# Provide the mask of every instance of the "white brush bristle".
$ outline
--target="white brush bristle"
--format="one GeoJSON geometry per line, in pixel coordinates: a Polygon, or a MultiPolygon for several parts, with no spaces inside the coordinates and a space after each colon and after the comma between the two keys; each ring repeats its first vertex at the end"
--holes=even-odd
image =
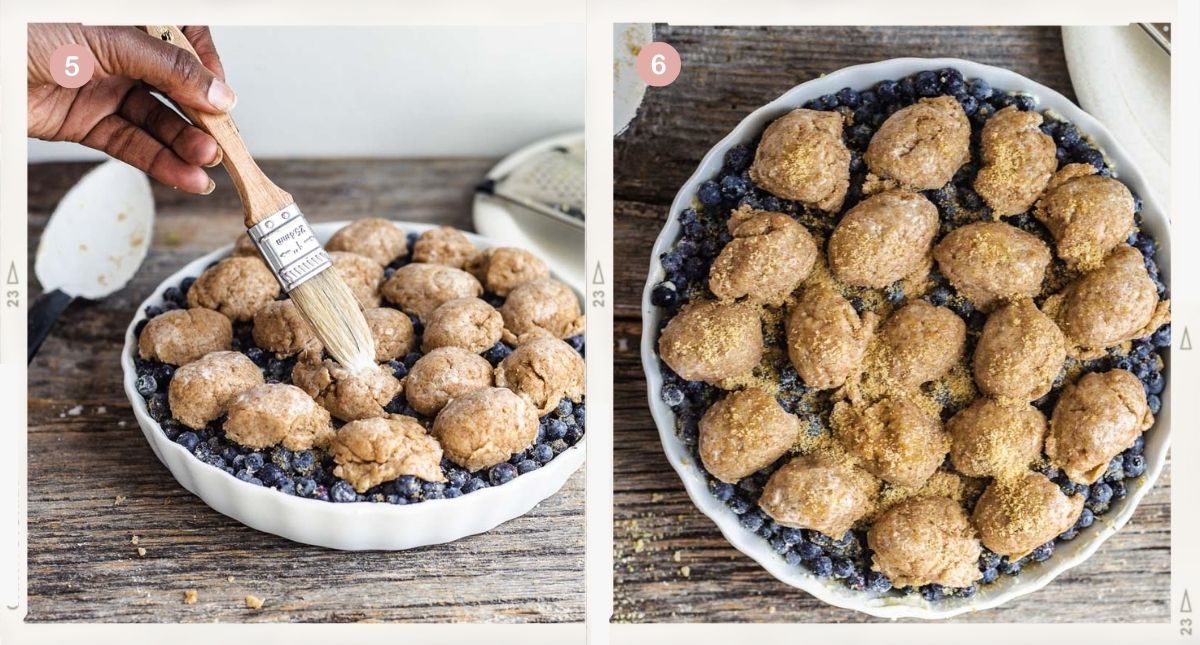
{"type": "Polygon", "coordinates": [[[310,324],[328,352],[339,364],[356,373],[374,367],[375,349],[374,340],[359,303],[334,267],[330,267],[292,290],[289,295],[303,316],[310,324]]]}

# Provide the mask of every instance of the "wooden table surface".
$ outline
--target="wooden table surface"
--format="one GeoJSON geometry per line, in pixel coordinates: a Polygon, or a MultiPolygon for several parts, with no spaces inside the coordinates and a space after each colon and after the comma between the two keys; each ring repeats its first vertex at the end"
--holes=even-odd
{"type": "MultiPolygon", "coordinates": [[[[751,111],[797,84],[845,66],[903,56],[964,58],[1006,67],[1073,97],[1057,27],[955,28],[715,28],[659,26],[655,39],[671,43],[682,56],[682,73],[670,87],[650,89],[635,121],[615,142],[615,255],[616,287],[615,356],[615,622],[715,621],[854,622],[872,620],[870,616],[831,607],[779,581],[724,541],[716,526],[693,506],[664,455],[646,403],[646,388],[639,357],[640,301],[651,245],[665,221],[672,199],[709,149],[751,111]]],[[[1047,622],[1070,621],[1169,621],[1170,476],[1168,470],[1141,503],[1130,523],[1102,546],[1092,559],[1062,576],[1045,589],[997,609],[963,617],[964,621],[1047,622]]]]}
{"type": "MultiPolygon", "coordinates": [[[[402,552],[342,552],[302,545],[248,528],[216,512],[181,487],[155,457],[142,436],[122,390],[119,360],[124,332],[138,305],[164,278],[187,262],[241,235],[241,209],[226,175],[217,171],[218,190],[209,197],[189,196],[155,185],[158,212],[153,245],[141,271],[128,286],[101,303],[73,303],[29,369],[29,470],[28,621],[196,622],[346,621],[500,622],[583,621],[583,471],[576,473],[562,490],[529,513],[490,532],[443,545],[402,552]],[[266,601],[261,610],[247,610],[243,599],[250,593],[266,601]],[[184,590],[198,591],[196,604],[183,604],[184,590]]],[[[312,222],[373,216],[470,228],[470,188],[495,160],[454,159],[450,160],[264,162],[266,173],[294,194],[312,222]]],[[[30,259],[49,214],[63,194],[92,164],[52,164],[29,167],[30,259]]]]}

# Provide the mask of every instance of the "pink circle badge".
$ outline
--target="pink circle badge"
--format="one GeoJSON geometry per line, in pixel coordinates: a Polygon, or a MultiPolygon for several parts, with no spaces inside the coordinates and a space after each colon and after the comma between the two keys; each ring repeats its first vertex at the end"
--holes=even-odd
{"type": "Polygon", "coordinates": [[[95,68],[95,60],[91,52],[86,46],[79,44],[69,44],[58,47],[52,54],[49,63],[52,76],[56,83],[65,88],[73,89],[81,87],[92,78],[95,68]]]}
{"type": "Polygon", "coordinates": [[[679,53],[669,44],[662,42],[653,42],[646,46],[639,52],[636,62],[636,67],[639,77],[650,86],[655,87],[667,86],[676,80],[681,70],[681,61],[679,53]]]}

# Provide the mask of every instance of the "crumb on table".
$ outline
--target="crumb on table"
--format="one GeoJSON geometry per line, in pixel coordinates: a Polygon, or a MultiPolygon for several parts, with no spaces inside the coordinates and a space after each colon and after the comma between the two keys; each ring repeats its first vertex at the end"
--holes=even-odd
{"type": "Polygon", "coordinates": [[[186,590],[184,593],[184,603],[190,605],[195,604],[198,599],[198,594],[196,590],[186,590]]]}
{"type": "Polygon", "coordinates": [[[245,603],[248,608],[258,610],[263,606],[263,600],[253,595],[247,595],[245,598],[245,603]]]}

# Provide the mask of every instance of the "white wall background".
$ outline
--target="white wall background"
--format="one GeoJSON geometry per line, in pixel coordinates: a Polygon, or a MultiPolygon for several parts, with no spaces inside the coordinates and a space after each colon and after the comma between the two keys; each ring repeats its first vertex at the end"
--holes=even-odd
{"type": "MultiPolygon", "coordinates": [[[[213,27],[213,33],[231,86],[239,95],[233,114],[252,153],[261,158],[307,157],[499,156],[545,136],[583,128],[584,30],[581,25],[552,25],[520,27],[213,27]]],[[[100,154],[75,144],[29,141],[29,161],[102,158],[100,154]]]]}

